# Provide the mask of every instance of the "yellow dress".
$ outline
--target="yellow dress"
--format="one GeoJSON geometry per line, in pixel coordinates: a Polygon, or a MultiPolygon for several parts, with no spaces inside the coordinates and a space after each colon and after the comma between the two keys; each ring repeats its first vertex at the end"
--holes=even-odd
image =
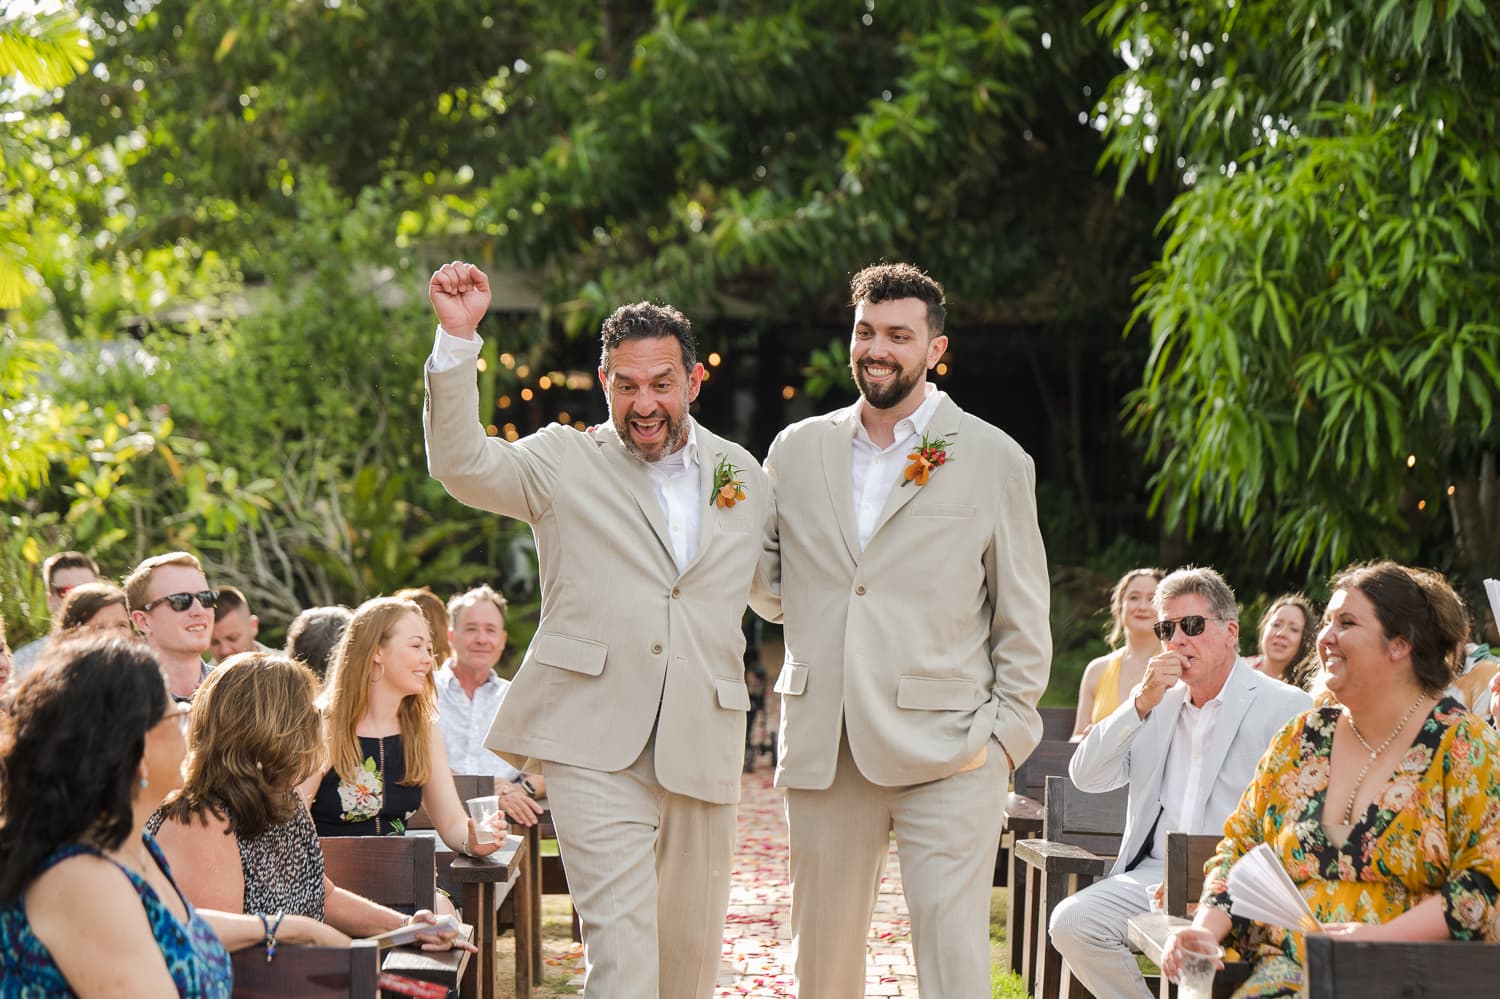
{"type": "Polygon", "coordinates": [[[1092,708],[1091,723],[1096,724],[1108,717],[1120,704],[1119,680],[1123,659],[1123,650],[1111,656],[1100,675],[1096,685],[1092,708]]]}
{"type": "MultiPolygon", "coordinates": [[[[1500,735],[1453,700],[1445,697],[1435,705],[1377,801],[1355,822],[1342,849],[1331,842],[1323,829],[1331,744],[1341,710],[1337,706],[1314,709],[1294,720],[1276,736],[1225,829],[1225,837],[1207,868],[1202,903],[1228,912],[1227,871],[1237,858],[1262,841],[1271,846],[1321,922],[1385,923],[1434,894],[1441,894],[1448,930],[1454,939],[1500,941],[1500,735]]],[[[1301,991],[1301,935],[1232,917],[1232,945],[1257,967],[1235,997],[1297,996],[1301,991]]]]}

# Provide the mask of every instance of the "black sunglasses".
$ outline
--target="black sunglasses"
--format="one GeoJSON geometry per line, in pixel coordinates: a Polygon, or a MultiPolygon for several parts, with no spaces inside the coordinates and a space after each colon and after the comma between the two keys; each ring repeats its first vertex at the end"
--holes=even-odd
{"type": "Polygon", "coordinates": [[[215,590],[204,590],[196,593],[180,592],[167,595],[148,602],[139,609],[144,612],[148,612],[161,603],[167,603],[172,610],[179,613],[187,611],[195,598],[205,610],[214,610],[219,600],[219,593],[215,590]]]}
{"type": "Polygon", "coordinates": [[[1156,622],[1153,626],[1153,630],[1157,638],[1163,642],[1168,642],[1173,637],[1176,627],[1180,625],[1184,634],[1189,637],[1196,637],[1204,632],[1207,620],[1224,621],[1222,617],[1213,616],[1207,617],[1200,615],[1189,615],[1176,620],[1166,619],[1156,622]]]}

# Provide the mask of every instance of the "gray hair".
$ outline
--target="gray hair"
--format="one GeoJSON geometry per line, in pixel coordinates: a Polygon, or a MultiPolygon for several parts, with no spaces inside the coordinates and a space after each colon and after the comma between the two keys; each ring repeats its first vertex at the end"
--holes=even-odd
{"type": "Polygon", "coordinates": [[[456,632],[462,612],[477,604],[488,602],[494,605],[499,612],[503,623],[507,617],[508,602],[504,596],[486,584],[482,584],[452,598],[446,606],[451,626],[456,632]]]}
{"type": "Polygon", "coordinates": [[[1153,601],[1159,615],[1166,602],[1182,595],[1195,594],[1204,598],[1208,603],[1214,615],[1226,621],[1238,621],[1238,605],[1233,591],[1220,574],[1211,568],[1195,566],[1188,566],[1169,573],[1159,583],[1153,601]]]}

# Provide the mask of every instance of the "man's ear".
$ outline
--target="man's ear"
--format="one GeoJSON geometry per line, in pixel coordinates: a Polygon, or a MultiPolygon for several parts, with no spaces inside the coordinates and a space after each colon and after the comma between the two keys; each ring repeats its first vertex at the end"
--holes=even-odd
{"type": "Polygon", "coordinates": [[[251,639],[257,638],[259,625],[258,616],[254,615],[250,615],[248,619],[250,634],[251,639]]]}
{"type": "Polygon", "coordinates": [[[695,363],[693,370],[689,374],[688,400],[690,403],[696,400],[700,392],[704,371],[702,363],[695,363]]]}

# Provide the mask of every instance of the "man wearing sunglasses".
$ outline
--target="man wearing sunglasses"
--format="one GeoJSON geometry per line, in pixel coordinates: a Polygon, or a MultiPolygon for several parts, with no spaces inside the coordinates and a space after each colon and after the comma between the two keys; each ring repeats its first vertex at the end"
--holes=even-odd
{"type": "Polygon", "coordinates": [[[1129,916],[1148,910],[1151,890],[1162,882],[1167,831],[1219,835],[1274,735],[1286,722],[1312,706],[1307,693],[1253,670],[1238,655],[1238,610],[1233,592],[1215,570],[1193,566],[1171,573],[1159,583],[1155,597],[1160,653],[1149,660],[1143,679],[1116,711],[1089,731],[1070,761],[1070,777],[1081,790],[1098,793],[1128,785],[1129,801],[1121,849],[1109,877],[1072,896],[1055,909],[1050,926],[1051,940],[1077,978],[1095,995],[1146,998],[1151,996],[1124,936],[1129,916]]]}
{"type": "MultiPolygon", "coordinates": [[[[42,574],[49,617],[55,622],[68,592],[76,586],[99,579],[98,565],[90,557],[78,551],[65,551],[52,554],[42,563],[42,574]]],[[[15,681],[19,681],[48,648],[50,636],[44,635],[15,650],[14,657],[15,681]]]]}
{"type": "Polygon", "coordinates": [[[199,560],[189,553],[180,551],[154,556],[143,561],[130,573],[124,584],[132,622],[153,651],[166,677],[173,697],[180,701],[189,701],[210,669],[203,657],[210,647],[218,592],[209,588],[199,560]]]}

